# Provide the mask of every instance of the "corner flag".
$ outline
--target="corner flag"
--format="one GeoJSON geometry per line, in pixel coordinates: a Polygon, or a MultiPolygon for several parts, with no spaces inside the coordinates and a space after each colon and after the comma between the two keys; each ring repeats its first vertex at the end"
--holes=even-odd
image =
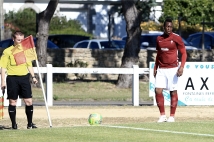
{"type": "Polygon", "coordinates": [[[16,65],[18,65],[28,62],[35,60],[37,60],[37,55],[35,49],[35,47],[32,35],[31,35],[27,37],[23,40],[22,40],[20,44],[16,45],[14,49],[13,48],[12,53],[16,62],[16,65]]]}

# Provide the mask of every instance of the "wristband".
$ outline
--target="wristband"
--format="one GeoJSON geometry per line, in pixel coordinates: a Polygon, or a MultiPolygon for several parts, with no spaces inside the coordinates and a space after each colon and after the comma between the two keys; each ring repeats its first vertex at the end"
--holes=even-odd
{"type": "Polygon", "coordinates": [[[33,76],[32,75],[32,79],[37,77],[33,76]]]}

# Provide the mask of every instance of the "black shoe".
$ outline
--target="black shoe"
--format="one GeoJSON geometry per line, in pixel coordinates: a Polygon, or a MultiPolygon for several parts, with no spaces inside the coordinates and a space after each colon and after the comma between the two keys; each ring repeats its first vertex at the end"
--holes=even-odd
{"type": "Polygon", "coordinates": [[[27,129],[36,129],[36,127],[37,129],[36,124],[32,123],[27,125],[27,129]]]}
{"type": "Polygon", "coordinates": [[[17,124],[14,125],[13,124],[11,129],[15,129],[14,130],[18,129],[17,124]]]}

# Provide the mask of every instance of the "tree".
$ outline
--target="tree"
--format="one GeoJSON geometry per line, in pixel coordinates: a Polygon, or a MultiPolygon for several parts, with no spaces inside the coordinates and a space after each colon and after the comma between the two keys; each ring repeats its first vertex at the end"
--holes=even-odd
{"type": "MultiPolygon", "coordinates": [[[[28,35],[33,35],[35,38],[36,34],[36,12],[32,9],[28,8],[21,11],[21,10],[17,12],[11,11],[5,14],[5,18],[4,23],[5,21],[5,27],[10,29],[11,31],[20,30],[27,36],[28,35]],[[26,22],[23,22],[23,18],[24,20],[26,22]]],[[[92,34],[88,34],[81,26],[80,22],[76,20],[67,20],[66,17],[53,16],[51,19],[49,27],[49,34],[69,34],[84,35],[92,37],[93,36],[92,34]]]]}
{"type": "Polygon", "coordinates": [[[93,35],[88,33],[81,27],[81,23],[79,21],[75,20],[70,20],[72,19],[67,20],[65,16],[64,17],[60,17],[56,16],[54,17],[52,17],[50,27],[49,34],[66,34],[83,35],[93,37],[93,35]]]}
{"type": "MultiPolygon", "coordinates": [[[[51,19],[53,16],[59,1],[60,0],[50,0],[46,9],[40,13],[39,13],[37,18],[38,22],[38,31],[36,35],[37,39],[36,47],[37,56],[39,64],[39,66],[44,67],[46,66],[47,58],[47,46],[49,27],[51,19]]],[[[41,83],[37,83],[36,85],[37,87],[41,87],[41,83]]],[[[39,78],[38,81],[40,82],[39,78]]],[[[43,79],[43,74],[42,77],[43,79]]]]}
{"type": "MultiPolygon", "coordinates": [[[[122,59],[122,63],[121,67],[124,68],[132,68],[133,66],[138,64],[139,57],[138,54],[140,51],[140,42],[141,30],[140,25],[141,21],[142,11],[138,11],[135,5],[135,1],[131,0],[133,1],[122,0],[122,8],[123,14],[125,18],[126,24],[127,37],[126,44],[124,51],[124,53],[122,59]]],[[[122,74],[118,76],[118,78],[117,87],[124,88],[128,88],[132,86],[132,75],[122,75],[122,74]]]]}
{"type": "Polygon", "coordinates": [[[194,0],[164,0],[163,3],[164,3],[163,10],[163,14],[160,18],[160,21],[163,22],[165,18],[170,16],[171,17],[174,19],[182,18],[182,20],[187,22],[189,24],[193,25],[200,24],[203,20],[203,19],[208,22],[214,22],[214,18],[213,15],[214,13],[213,0],[203,0],[203,3],[202,1],[194,0]]]}
{"type": "Polygon", "coordinates": [[[21,30],[27,37],[27,35],[31,35],[35,36],[36,34],[36,12],[34,10],[30,9],[25,9],[22,11],[18,11],[17,13],[13,11],[9,11],[9,12],[5,14],[5,18],[4,22],[6,26],[7,27],[11,29],[13,31],[17,30],[21,30]],[[23,21],[24,18],[24,23],[23,21]]]}
{"type": "Polygon", "coordinates": [[[40,13],[39,12],[38,19],[38,31],[37,35],[36,35],[38,39],[37,42],[37,46],[36,50],[39,62],[42,67],[46,66],[47,58],[46,53],[47,55],[47,44],[49,28],[51,18],[52,18],[58,4],[59,0],[50,0],[46,9],[40,13]]]}

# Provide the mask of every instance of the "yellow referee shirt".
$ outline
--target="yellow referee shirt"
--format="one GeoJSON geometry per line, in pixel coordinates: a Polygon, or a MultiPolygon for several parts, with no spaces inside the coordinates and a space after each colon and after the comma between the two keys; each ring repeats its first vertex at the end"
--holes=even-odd
{"type": "Polygon", "coordinates": [[[29,72],[27,68],[28,67],[32,67],[32,62],[25,63],[17,66],[13,55],[12,54],[11,50],[15,47],[13,46],[11,46],[7,48],[3,51],[3,54],[1,58],[0,65],[1,67],[6,69],[7,71],[7,75],[16,75],[18,76],[27,75],[29,72]]]}

